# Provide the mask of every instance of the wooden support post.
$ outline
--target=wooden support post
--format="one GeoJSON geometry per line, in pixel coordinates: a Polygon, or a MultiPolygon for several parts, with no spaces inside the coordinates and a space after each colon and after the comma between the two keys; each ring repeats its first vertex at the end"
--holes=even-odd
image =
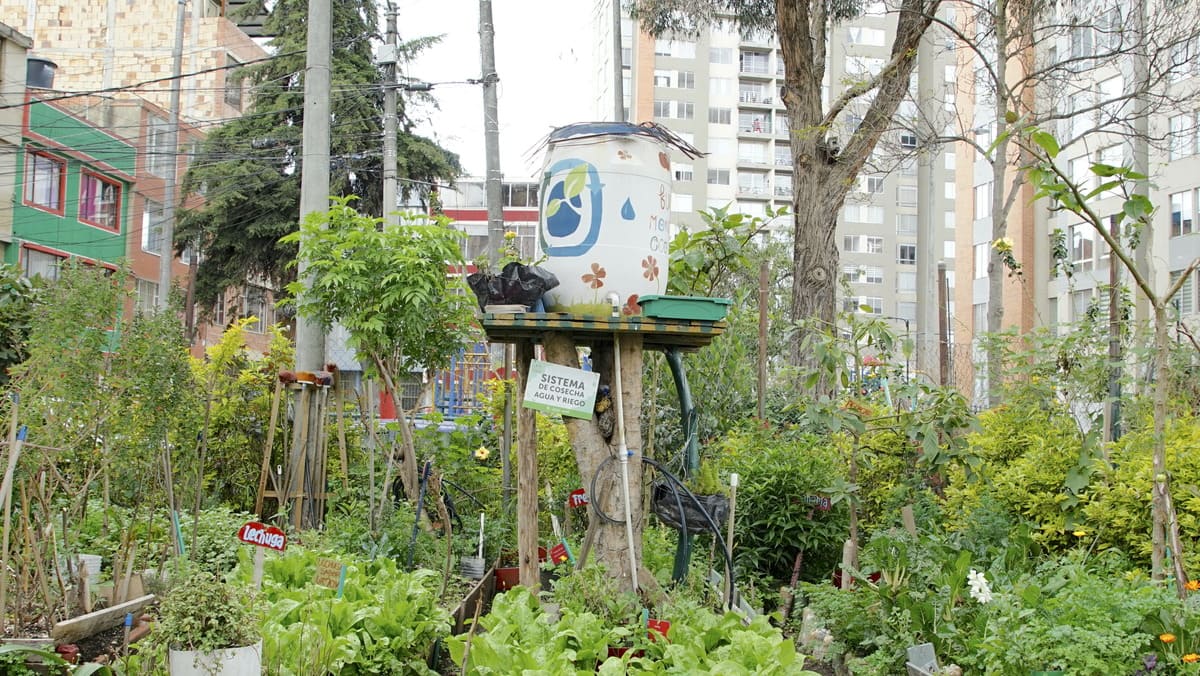
{"type": "Polygon", "coordinates": [[[343,491],[349,491],[348,474],[348,459],[344,409],[345,405],[344,390],[341,381],[341,371],[335,375],[336,411],[336,424],[338,439],[340,464],[341,468],[343,491]]]}
{"type": "Polygon", "coordinates": [[[264,497],[268,476],[271,470],[270,463],[280,403],[284,386],[281,380],[276,379],[275,387],[272,399],[266,439],[260,472],[260,478],[254,511],[260,518],[264,517],[263,510],[264,497]]]}
{"type": "MultiPolygon", "coordinates": [[[[537,551],[538,495],[535,410],[518,406],[517,431],[517,536],[520,584],[534,590],[538,588],[540,578],[537,551]]],[[[525,387],[533,354],[533,343],[524,338],[516,344],[517,390],[514,396],[519,398],[525,387]]]]}

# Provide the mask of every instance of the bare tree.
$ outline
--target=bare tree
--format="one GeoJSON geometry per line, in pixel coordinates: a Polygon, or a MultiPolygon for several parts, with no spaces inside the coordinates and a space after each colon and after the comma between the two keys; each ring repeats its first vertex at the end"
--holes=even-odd
{"type": "MultiPolygon", "coordinates": [[[[1135,169],[1149,175],[1144,148],[1171,142],[1167,134],[1152,134],[1147,121],[1150,114],[1177,109],[1196,98],[1195,88],[1173,84],[1194,57],[1198,11],[1192,4],[1167,0],[1154,12],[1148,12],[1143,0],[957,0],[957,22],[936,19],[966,48],[959,65],[970,71],[957,79],[967,90],[953,93],[968,104],[958,109],[952,132],[941,140],[964,142],[989,164],[991,239],[987,271],[988,284],[987,333],[1003,331],[1006,260],[1026,268],[1033,263],[1033,248],[1008,244],[1008,219],[1015,204],[1028,202],[1024,173],[1016,169],[1031,164],[1032,156],[1011,140],[1029,128],[1056,128],[1064,151],[1083,145],[1091,155],[1097,140],[1106,148],[1129,145],[1135,169]]],[[[999,404],[999,360],[988,359],[989,404],[999,404]]],[[[945,132],[946,119],[924,120],[926,136],[945,132]]],[[[1079,167],[1062,167],[1081,181],[1092,160],[1084,160],[1079,167]]],[[[1152,233],[1146,233],[1138,259],[1145,263],[1152,233]]],[[[1103,158],[1099,161],[1126,165],[1125,158],[1103,158]]]]}
{"type": "Polygon", "coordinates": [[[632,13],[653,36],[695,34],[709,25],[731,21],[745,34],[767,31],[776,35],[784,63],[783,99],[787,112],[793,167],[794,235],[792,257],[793,272],[790,317],[803,332],[793,341],[789,360],[796,366],[805,361],[801,346],[812,326],[832,326],[836,320],[839,256],[835,237],[838,215],[857,176],[872,153],[910,87],[910,78],[916,64],[918,46],[942,0],[897,0],[892,11],[896,18],[896,31],[888,60],[876,74],[869,74],[832,95],[829,105],[823,105],[822,81],[825,76],[832,25],[856,16],[865,4],[859,0],[631,0],[632,13]],[[845,114],[854,106],[862,106],[861,122],[854,126],[844,125],[845,114]]]}

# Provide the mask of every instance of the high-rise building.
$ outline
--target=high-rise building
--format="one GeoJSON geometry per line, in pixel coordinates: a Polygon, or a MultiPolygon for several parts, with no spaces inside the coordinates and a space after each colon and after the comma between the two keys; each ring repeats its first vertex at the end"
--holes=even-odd
{"type": "MultiPolygon", "coordinates": [[[[784,207],[792,209],[793,164],[787,115],[780,94],[784,81],[783,58],[773,35],[739,33],[736,28],[715,26],[695,38],[653,39],[627,18],[622,23],[624,94],[631,122],[651,120],[664,125],[707,154],[701,158],[673,163],[673,226],[700,227],[699,210],[722,207],[761,218],[784,207]]],[[[927,122],[950,114],[940,100],[928,112],[917,93],[918,81],[927,82],[941,95],[954,80],[955,49],[934,28],[921,57],[910,94],[850,192],[837,220],[842,276],[849,289],[842,300],[843,309],[891,317],[899,334],[908,333],[916,346],[915,366],[936,379],[938,328],[935,285],[937,264],[944,261],[953,286],[956,186],[953,148],[935,142],[942,129],[933,129],[927,122]]],[[[831,29],[823,98],[825,105],[852,84],[878,73],[887,62],[897,20],[883,2],[870,2],[861,16],[831,29]]],[[[598,59],[596,115],[611,120],[613,107],[612,58],[598,59]]],[[[596,56],[612,53],[611,3],[597,2],[596,56]]],[[[837,124],[846,136],[861,122],[865,101],[848,106],[837,124]]],[[[782,235],[791,227],[790,218],[780,216],[771,223],[782,235]]],[[[801,205],[811,210],[822,205],[801,205]]]]}

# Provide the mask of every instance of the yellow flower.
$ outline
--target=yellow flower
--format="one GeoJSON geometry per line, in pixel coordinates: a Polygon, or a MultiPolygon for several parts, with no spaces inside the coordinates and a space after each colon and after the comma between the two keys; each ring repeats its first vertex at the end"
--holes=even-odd
{"type": "Polygon", "coordinates": [[[1159,635],[1159,640],[1167,645],[1176,641],[1176,635],[1169,633],[1164,633],[1159,635]]]}
{"type": "Polygon", "coordinates": [[[1073,535],[1077,537],[1082,538],[1087,536],[1087,532],[1086,531],[1081,529],[1082,530],[1077,530],[1073,532],[1073,535]]]}
{"type": "Polygon", "coordinates": [[[1187,663],[1193,663],[1200,662],[1200,654],[1192,653],[1188,653],[1181,657],[1182,662],[1187,663]]]}
{"type": "Polygon", "coordinates": [[[1008,237],[997,238],[992,244],[992,247],[998,251],[1003,252],[1007,252],[1012,251],[1014,244],[1013,240],[1008,237]]]}
{"type": "Polygon", "coordinates": [[[1185,585],[1185,589],[1189,591],[1200,591],[1200,580],[1189,580],[1185,585]]]}
{"type": "Polygon", "coordinates": [[[504,233],[504,240],[512,240],[516,238],[518,234],[514,231],[510,230],[504,233]]]}
{"type": "Polygon", "coordinates": [[[477,460],[484,461],[489,457],[490,453],[489,449],[483,446],[481,446],[474,451],[474,456],[477,460]]]}

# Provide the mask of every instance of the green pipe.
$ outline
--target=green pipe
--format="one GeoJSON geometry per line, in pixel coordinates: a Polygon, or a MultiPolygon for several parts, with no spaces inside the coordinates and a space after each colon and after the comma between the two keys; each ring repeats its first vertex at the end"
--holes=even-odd
{"type": "MultiPolygon", "coordinates": [[[[696,475],[699,470],[699,451],[697,437],[698,418],[682,362],[682,354],[678,346],[670,346],[664,351],[676,386],[680,404],[681,424],[685,437],[685,460],[683,478],[686,479],[696,475]]],[[[675,582],[683,582],[687,576],[690,563],[693,537],[689,534],[681,531],[679,538],[672,577],[675,582]]]]}

